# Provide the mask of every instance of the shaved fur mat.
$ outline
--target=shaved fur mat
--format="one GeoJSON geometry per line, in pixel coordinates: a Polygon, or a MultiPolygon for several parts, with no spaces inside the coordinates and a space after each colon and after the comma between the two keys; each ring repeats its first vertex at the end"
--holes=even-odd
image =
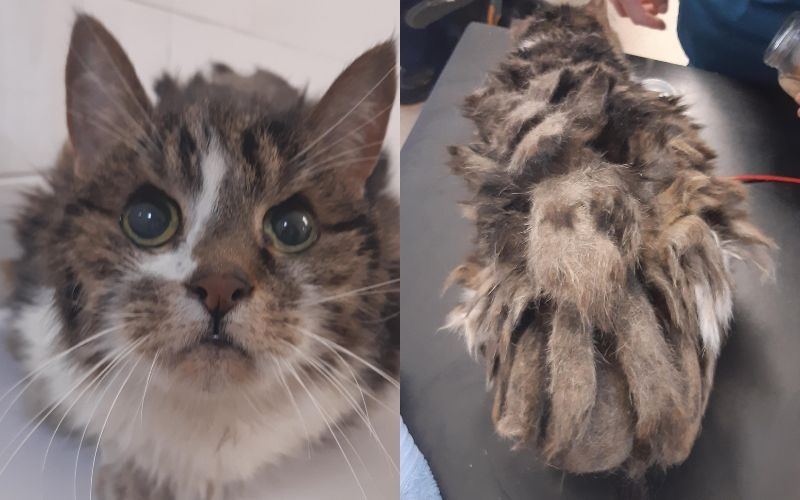
{"type": "Polygon", "coordinates": [[[620,470],[630,478],[641,478],[650,467],[666,468],[685,461],[697,437],[713,381],[715,365],[732,315],[732,260],[745,260],[771,272],[770,241],[748,219],[743,185],[714,175],[714,154],[699,136],[699,126],[691,121],[677,98],[661,98],[635,82],[617,41],[595,9],[540,5],[515,32],[514,49],[464,103],[464,112],[477,128],[473,143],[451,148],[451,170],[465,181],[470,193],[463,210],[476,227],[474,251],[449,279],[464,288],[463,300],[451,313],[448,325],[462,333],[471,352],[484,360],[494,396],[492,416],[497,432],[521,447],[535,448],[548,465],[573,473],[620,470]]]}

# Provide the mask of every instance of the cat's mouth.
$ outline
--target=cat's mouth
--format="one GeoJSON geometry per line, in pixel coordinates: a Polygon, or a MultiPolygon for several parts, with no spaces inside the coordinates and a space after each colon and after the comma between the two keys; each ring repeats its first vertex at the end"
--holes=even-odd
{"type": "Polygon", "coordinates": [[[213,318],[208,327],[198,338],[195,342],[187,346],[182,350],[181,354],[189,355],[199,351],[222,355],[227,353],[241,356],[247,358],[251,357],[250,353],[226,331],[225,327],[217,318],[213,318]]]}
{"type": "Polygon", "coordinates": [[[220,350],[231,350],[245,356],[249,356],[248,352],[231,337],[223,331],[212,331],[212,334],[205,334],[201,337],[196,346],[201,346],[206,348],[220,350]]]}
{"type": "Polygon", "coordinates": [[[213,345],[213,346],[223,348],[229,348],[234,346],[234,341],[227,335],[223,333],[216,333],[209,336],[205,336],[201,339],[201,343],[213,345]]]}

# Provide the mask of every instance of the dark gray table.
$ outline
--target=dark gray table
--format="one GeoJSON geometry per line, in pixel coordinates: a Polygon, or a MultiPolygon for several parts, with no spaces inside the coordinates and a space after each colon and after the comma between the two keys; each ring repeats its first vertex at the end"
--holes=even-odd
{"type": "MultiPolygon", "coordinates": [[[[465,195],[460,179],[448,175],[445,146],[468,141],[473,129],[458,111],[462,98],[480,84],[486,71],[494,67],[511,44],[505,29],[475,24],[468,29],[436,85],[402,151],[401,183],[402,293],[401,334],[402,344],[401,411],[422,452],[426,455],[446,500],[539,499],[614,499],[618,478],[601,475],[570,478],[540,465],[529,452],[510,452],[508,444],[494,434],[482,368],[468,357],[462,338],[448,331],[438,331],[456,298],[455,289],[440,297],[444,278],[469,250],[473,229],[461,216],[456,202],[465,195]]],[[[800,500],[800,246],[800,186],[761,184],[750,187],[754,219],[781,245],[776,284],[762,284],[757,273],[741,266],[736,268],[735,325],[721,355],[716,382],[700,436],[689,459],[683,465],[651,478],[653,500],[723,500],[800,500]]],[[[658,62],[634,58],[638,74],[666,79],[684,96],[694,118],[707,126],[703,136],[719,153],[718,169],[721,174],[764,173],[800,176],[800,120],[795,116],[796,106],[780,92],[754,88],[714,74],[658,62]]]]}

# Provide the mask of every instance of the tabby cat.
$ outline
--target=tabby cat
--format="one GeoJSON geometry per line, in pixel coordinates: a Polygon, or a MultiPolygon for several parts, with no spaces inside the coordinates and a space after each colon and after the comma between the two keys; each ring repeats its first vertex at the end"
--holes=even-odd
{"type": "Polygon", "coordinates": [[[368,51],[347,67],[319,101],[311,101],[281,78],[263,70],[245,78],[218,64],[210,77],[197,76],[184,85],[166,76],[157,83],[158,103],[151,104],[122,48],[100,23],[87,15],[76,17],[65,67],[69,140],[58,163],[48,177],[49,186],[30,195],[16,222],[16,235],[24,252],[14,265],[14,293],[7,306],[13,351],[28,373],[23,386],[37,401],[36,426],[45,421],[99,444],[98,477],[93,479],[95,495],[105,500],[223,498],[262,469],[327,434],[344,421],[361,422],[372,399],[379,399],[396,381],[399,357],[398,305],[399,255],[397,200],[386,190],[387,162],[381,150],[395,93],[395,48],[389,41],[368,51]]]}
{"type": "Polygon", "coordinates": [[[464,111],[478,131],[470,145],[451,148],[451,170],[465,180],[470,193],[464,211],[477,228],[474,253],[450,276],[466,293],[449,318],[451,326],[463,332],[470,350],[483,358],[494,393],[493,420],[498,433],[517,445],[535,447],[548,465],[573,473],[621,470],[629,477],[640,479],[650,467],[668,467],[685,461],[697,437],[712,385],[716,361],[732,315],[732,279],[729,266],[732,260],[751,260],[768,272],[771,242],[748,220],[744,189],[738,182],[714,176],[713,156],[677,98],[662,98],[637,84],[613,34],[607,32],[604,2],[594,1],[583,7],[540,5],[515,30],[514,48],[480,88],[466,99],[464,111]]]}

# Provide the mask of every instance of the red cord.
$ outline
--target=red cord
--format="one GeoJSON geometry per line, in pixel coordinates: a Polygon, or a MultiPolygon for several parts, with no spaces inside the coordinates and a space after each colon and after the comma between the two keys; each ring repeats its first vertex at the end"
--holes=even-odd
{"type": "Polygon", "coordinates": [[[772,182],[796,184],[800,184],[800,178],[769,175],[738,175],[729,177],[731,179],[747,183],[762,182],[772,182]]]}

